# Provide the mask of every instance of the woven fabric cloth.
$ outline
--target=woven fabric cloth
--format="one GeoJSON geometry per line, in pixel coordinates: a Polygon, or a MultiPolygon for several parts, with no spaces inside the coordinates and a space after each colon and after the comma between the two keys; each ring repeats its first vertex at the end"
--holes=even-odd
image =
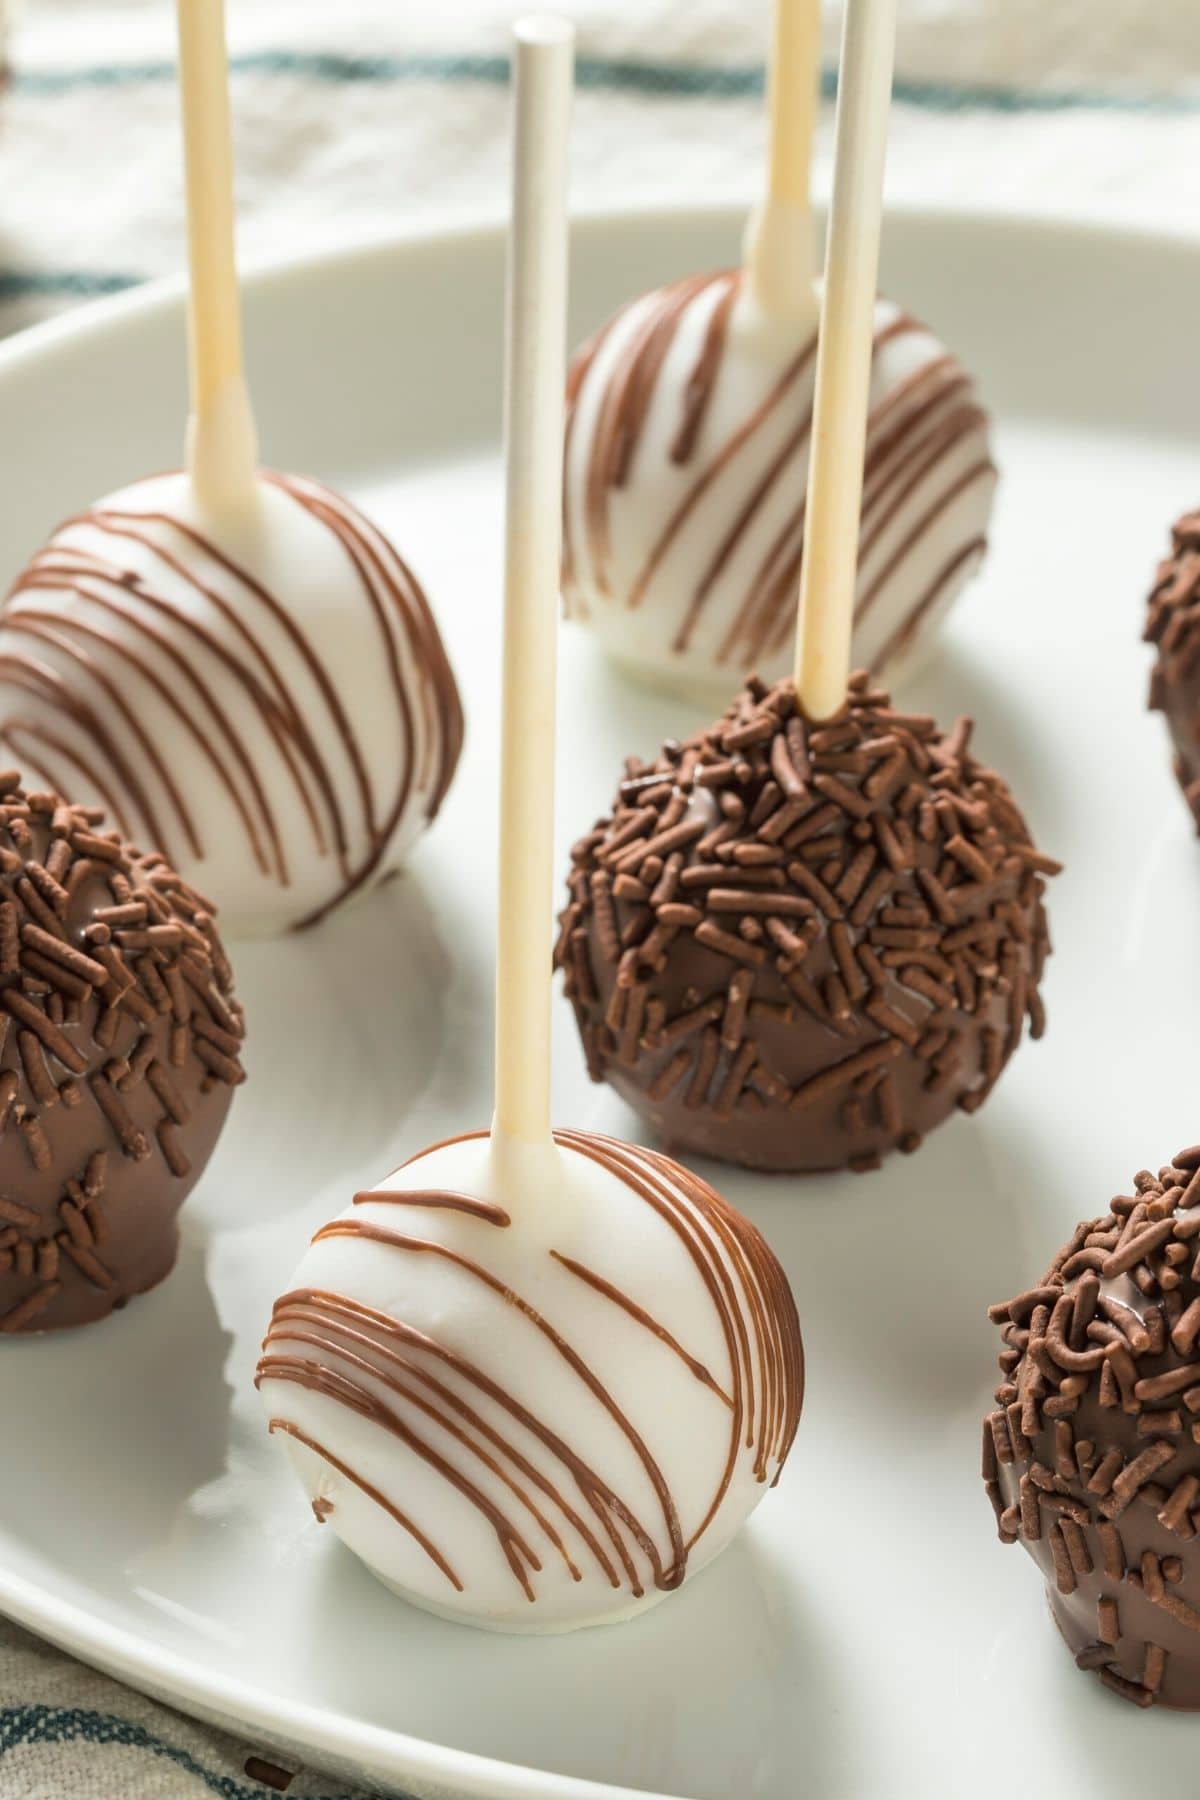
{"type": "MultiPolygon", "coordinates": [[[[1200,9],[1195,0],[904,0],[889,168],[890,199],[1035,211],[1174,228],[1200,225],[1200,9]]],[[[438,217],[503,213],[507,182],[506,27],[516,0],[342,0],[335,8],[294,0],[229,0],[242,256],[254,259],[438,217]]],[[[162,0],[26,0],[10,31],[8,84],[0,94],[0,332],[22,327],[93,294],[109,293],[182,266],[182,206],[170,7],[162,0]]],[[[760,164],[764,122],[760,103],[766,0],[561,0],[579,27],[579,88],[572,145],[577,206],[750,196],[760,164]]],[[[305,1771],[271,1769],[263,1750],[186,1721],[0,1621],[0,1796],[28,1800],[262,1800],[281,1789],[310,1800],[346,1791],[305,1771]]],[[[828,177],[829,107],[820,125],[817,184],[828,177]]],[[[827,5],[827,78],[831,71],[839,19],[827,5]]]]}
{"type": "MultiPolygon", "coordinates": [[[[888,187],[892,199],[1033,209],[1170,225],[1200,219],[1200,8],[1191,0],[1122,0],[1121,5],[1064,0],[904,0],[888,187]]],[[[243,254],[253,258],[437,216],[502,212],[507,181],[506,32],[518,0],[393,1],[229,0],[243,254]]],[[[173,67],[172,8],[163,0],[7,0],[19,8],[11,39],[12,78],[0,102],[0,331],[28,323],[69,302],[180,267],[182,206],[173,67]]],[[[579,25],[579,87],[573,146],[576,205],[743,196],[753,191],[762,148],[761,67],[768,0],[560,0],[579,25]]],[[[839,18],[827,0],[827,73],[832,72],[839,18]]],[[[817,184],[826,176],[831,121],[826,110],[818,153],[817,184]]]]}
{"type": "Polygon", "coordinates": [[[291,1763],[285,1766],[256,1746],[192,1722],[80,1664],[0,1618],[0,1793],[4,1800],[198,1800],[215,1795],[221,1800],[297,1800],[362,1800],[358,1792],[291,1763]]]}

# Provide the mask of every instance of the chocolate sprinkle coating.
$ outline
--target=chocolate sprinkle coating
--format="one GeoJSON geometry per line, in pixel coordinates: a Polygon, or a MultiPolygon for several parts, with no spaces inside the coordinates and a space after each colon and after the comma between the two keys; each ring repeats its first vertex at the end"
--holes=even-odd
{"type": "Polygon", "coordinates": [[[1145,1169],[1133,1178],[1134,1193],[1113,1198],[1107,1216],[1082,1222],[1036,1286],[989,1312],[1004,1338],[996,1410],[984,1420],[982,1473],[1003,1543],[1022,1541],[1045,1575],[1053,1615],[1080,1668],[1093,1671],[1117,1694],[1138,1704],[1200,1709],[1200,1556],[1195,1553],[1200,1516],[1200,1145],[1181,1150],[1157,1175],[1145,1169]]]}
{"type": "Polygon", "coordinates": [[[910,1151],[957,1107],[972,1112],[983,1102],[1029,1023],[1035,1038],[1044,1027],[1039,985],[1049,944],[1042,902],[1045,878],[1059,867],[1037,851],[1005,783],[969,755],[969,720],[943,734],[930,718],[901,713],[861,672],[852,678],[846,707],[832,720],[812,725],[798,710],[792,684],[749,681],[719,722],[681,743],[669,741],[651,764],[630,759],[612,812],[576,845],[557,949],[593,1079],[607,1081],[674,1146],[756,1168],[781,1170],[870,1169],[890,1150],[910,1151]]]}
{"type": "Polygon", "coordinates": [[[1173,552],[1160,563],[1149,598],[1144,639],[1157,645],[1158,656],[1150,680],[1149,707],[1164,714],[1175,750],[1174,771],[1200,835],[1200,509],[1184,514],[1173,527],[1173,552]]]}
{"type": "Polygon", "coordinates": [[[245,1026],[209,906],[156,855],[143,854],[104,829],[100,810],[73,806],[50,794],[23,792],[16,772],[0,773],[0,1335],[91,1323],[164,1278],[176,1258],[176,1212],[207,1163],[243,1071],[239,1059],[245,1026]]]}

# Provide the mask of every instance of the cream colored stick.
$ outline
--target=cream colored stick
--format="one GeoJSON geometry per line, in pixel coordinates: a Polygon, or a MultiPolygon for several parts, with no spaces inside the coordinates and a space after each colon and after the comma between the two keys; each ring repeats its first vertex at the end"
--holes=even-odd
{"type": "Polygon", "coordinates": [[[821,0],[774,0],[773,40],[767,70],[768,150],[766,189],[747,226],[745,260],[751,291],[766,312],[815,329],[817,315],[815,238],[810,205],[810,164],[819,92],[821,0]]]}
{"type": "Polygon", "coordinates": [[[257,453],[256,434],[243,370],[240,305],[234,247],[233,169],[223,0],[177,0],[177,15],[190,274],[189,325],[191,404],[185,458],[199,499],[212,506],[245,504],[253,494],[257,453]]]}
{"type": "Polygon", "coordinates": [[[849,672],[881,222],[884,164],[895,42],[896,0],[847,0],[840,67],[833,185],[822,297],[796,653],[796,688],[802,707],[811,719],[823,719],[835,713],[845,700],[849,672]]]}
{"type": "Polygon", "coordinates": [[[533,17],[516,24],[512,216],[509,258],[505,405],[506,537],[501,752],[499,919],[496,1007],[496,1133],[523,1144],[546,1144],[550,1130],[550,945],[552,928],[556,662],[561,526],[561,450],[564,408],[567,271],[566,182],[574,34],[569,24],[550,17],[533,17]]]}

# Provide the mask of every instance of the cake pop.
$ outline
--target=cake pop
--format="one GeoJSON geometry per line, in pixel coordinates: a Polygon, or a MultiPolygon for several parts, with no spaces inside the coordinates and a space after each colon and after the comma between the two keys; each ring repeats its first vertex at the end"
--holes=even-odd
{"type": "Polygon", "coordinates": [[[1150,707],[1164,714],[1175,750],[1174,771],[1200,833],[1200,510],[1184,514],[1173,527],[1172,552],[1159,566],[1149,600],[1145,638],[1157,646],[1157,658],[1151,679],[1150,707]]]}
{"type": "Polygon", "coordinates": [[[1042,907],[1043,877],[1058,867],[1038,853],[1003,781],[970,757],[968,720],[943,735],[931,718],[898,712],[864,672],[849,678],[889,82],[880,59],[871,64],[840,117],[818,354],[794,680],[770,686],[753,676],[719,721],[648,763],[630,760],[614,808],[577,846],[557,951],[594,1079],[606,1079],[676,1147],[771,1170],[873,1169],[887,1150],[913,1150],[952,1111],[980,1106],[1020,1039],[1027,1014],[1035,1036],[1043,1025],[1038,985],[1048,942],[1042,907]]]}
{"type": "Polygon", "coordinates": [[[210,911],[158,854],[145,855],[105,828],[102,814],[45,793],[25,793],[15,771],[0,774],[0,1334],[39,1331],[94,1322],[165,1278],[176,1258],[178,1209],[200,1176],[219,1136],[234,1088],[241,1080],[242,1015],[210,911]]]}
{"type": "Polygon", "coordinates": [[[1049,944],[1042,902],[1044,878],[1058,867],[1038,852],[1003,780],[971,757],[967,719],[943,734],[929,717],[902,714],[859,673],[834,718],[813,726],[797,707],[794,685],[749,682],[719,722],[645,763],[631,761],[611,812],[576,846],[557,952],[593,1079],[608,1081],[671,1146],[766,1170],[872,1169],[891,1149],[912,1150],[957,1108],[971,1112],[984,1102],[1028,1025],[1036,1038],[1044,1026],[1039,984],[1049,944]]]}
{"type": "Polygon", "coordinates": [[[115,493],[61,527],[20,573],[0,612],[0,739],[8,755],[38,779],[105,807],[124,832],[159,849],[218,905],[227,932],[275,931],[313,923],[344,900],[392,874],[447,792],[462,742],[462,715],[454,678],[421,586],[386,538],[350,503],[314,480],[260,469],[242,364],[232,222],[232,177],[221,5],[212,1],[178,8],[191,245],[192,406],[186,473],[153,476],[115,493]]]}
{"type": "Polygon", "coordinates": [[[1154,1174],[1144,1169],[1134,1179],[1134,1193],[1112,1199],[1107,1215],[1081,1222],[1037,1285],[989,1312],[1004,1338],[996,1409],[983,1422],[983,1475],[1003,1543],[1022,1542],[1045,1576],[1052,1615],[1080,1668],[1094,1672],[1115,1693],[1138,1704],[1200,1709],[1200,1424],[1194,1422],[1200,1409],[1200,1274],[1195,1255],[1200,1225],[1200,1147],[1190,1147],[1154,1174]]]}
{"type": "Polygon", "coordinates": [[[272,1429],[282,1437],[314,1509],[387,1585],[430,1609],[505,1630],[561,1630],[633,1616],[712,1560],[778,1475],[796,1428],[804,1383],[799,1328],[783,1274],[760,1235],[700,1179],[666,1157],[589,1133],[561,1131],[516,1193],[487,1132],[425,1151],[320,1231],[273,1312],[257,1377],[272,1429]]]}
{"type": "Polygon", "coordinates": [[[565,158],[572,34],[561,22],[539,18],[517,27],[514,223],[509,294],[508,527],[501,769],[501,844],[495,1125],[426,1150],[320,1230],[272,1316],[257,1376],[270,1427],[285,1443],[315,1513],[387,1584],[417,1604],[479,1626],[512,1631],[559,1631],[629,1617],[673,1590],[721,1550],[780,1471],[796,1429],[804,1387],[800,1327],[783,1272],[758,1232],[699,1179],[661,1155],[587,1133],[550,1130],[550,981],[546,955],[552,892],[554,698],[559,518],[556,502],[566,269],[565,158]]]}
{"type": "MultiPolygon", "coordinates": [[[[819,48],[817,0],[776,0],[776,31],[769,75],[771,129],[767,192],[750,223],[744,268],[676,280],[627,304],[580,349],[569,372],[564,467],[564,596],[568,615],[590,627],[607,653],[645,680],[717,702],[749,671],[776,680],[788,671],[796,586],[805,540],[804,494],[812,431],[817,338],[808,175],[819,48]]],[[[854,658],[874,673],[912,666],[985,553],[995,482],[987,419],[970,375],[930,330],[883,299],[875,307],[855,608],[854,658]]]]}

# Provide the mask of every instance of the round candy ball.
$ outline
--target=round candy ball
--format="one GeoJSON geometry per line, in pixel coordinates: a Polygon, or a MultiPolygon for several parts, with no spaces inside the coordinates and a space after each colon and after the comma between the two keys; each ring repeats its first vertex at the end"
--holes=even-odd
{"type": "Polygon", "coordinates": [[[104,829],[102,815],[47,794],[24,794],[14,773],[5,773],[0,788],[0,1333],[39,1331],[94,1322],[166,1277],[177,1255],[177,1211],[200,1176],[217,1141],[242,1070],[239,1056],[244,1030],[230,969],[206,906],[159,855],[145,855],[104,829]]]}
{"type": "MultiPolygon", "coordinates": [[[[578,352],[570,371],[565,449],[564,592],[568,615],[588,623],[607,652],[641,678],[721,702],[748,671],[779,679],[789,668],[803,536],[816,361],[815,334],[764,315],[737,271],[680,280],[629,303],[578,352]]],[[[995,484],[987,421],[970,376],[932,333],[885,300],[877,305],[857,585],[854,661],[875,671],[913,661],[984,556],[995,484]]]]}
{"type": "Polygon", "coordinates": [[[561,1130],[514,1189],[487,1134],[462,1137],[424,1152],[320,1231],[274,1310],[257,1378],[271,1428],[285,1443],[314,1511],[387,1585],[422,1607],[477,1625],[505,1631],[557,1631],[630,1617],[678,1586],[720,1552],[779,1473],[797,1426],[804,1382],[799,1324],[784,1273],[757,1231],[696,1176],[660,1155],[601,1137],[561,1130]]]}
{"type": "Polygon", "coordinates": [[[1004,781],[971,757],[966,719],[944,734],[930,718],[901,713],[859,673],[843,710],[826,724],[812,725],[798,712],[793,686],[750,681],[720,721],[683,743],[669,742],[652,762],[629,761],[612,810],[576,845],[557,951],[593,1078],[608,1081],[671,1146],[766,1170],[869,1169],[892,1149],[910,1150],[957,1109],[973,1111],[985,1100],[1029,1024],[1035,1037],[1044,1025],[1039,983],[1049,946],[1042,901],[1044,877],[1058,867],[1038,852],[1004,781]]]}
{"type": "Polygon", "coordinates": [[[1134,1178],[1134,1193],[1114,1198],[1106,1215],[1082,1222],[1036,1286],[990,1311],[1004,1342],[996,1409],[983,1423],[983,1473],[1003,1543],[1021,1542],[1045,1575],[1052,1614],[1080,1668],[1094,1673],[1115,1693],[1136,1703],[1200,1709],[1200,1467],[1200,1147],[1191,1147],[1154,1174],[1145,1169],[1134,1178]]]}
{"type": "Polygon", "coordinates": [[[63,525],[20,574],[0,613],[0,742],[27,774],[106,808],[124,833],[157,848],[220,909],[224,929],[234,935],[302,927],[396,871],[411,842],[437,811],[457,764],[463,721],[455,682],[423,591],[387,540],[349,502],[307,478],[262,472],[246,510],[210,516],[201,508],[185,474],[167,474],[137,483],[63,525]]]}
{"type": "Polygon", "coordinates": [[[1173,528],[1172,553],[1160,564],[1149,599],[1145,638],[1157,646],[1157,658],[1151,679],[1150,706],[1165,716],[1175,752],[1174,771],[1200,833],[1200,509],[1182,516],[1173,528]]]}

